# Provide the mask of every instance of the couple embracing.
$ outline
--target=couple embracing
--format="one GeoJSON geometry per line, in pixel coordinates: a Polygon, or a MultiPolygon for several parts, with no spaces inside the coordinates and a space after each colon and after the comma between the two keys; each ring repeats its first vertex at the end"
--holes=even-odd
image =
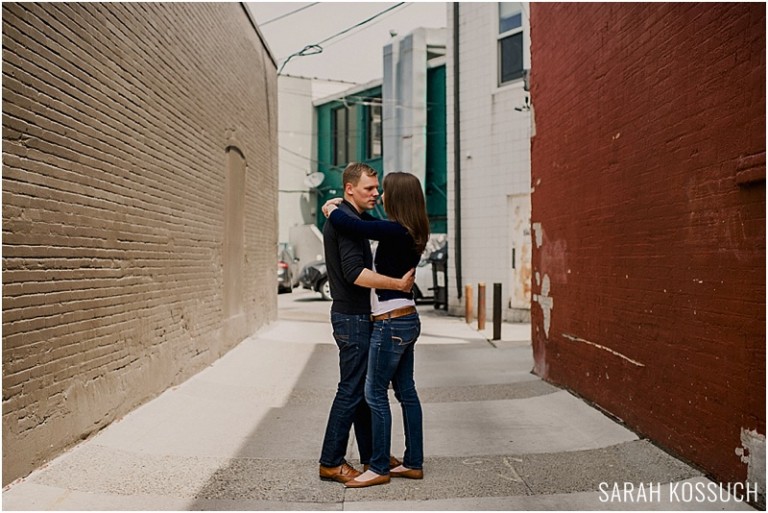
{"type": "Polygon", "coordinates": [[[343,172],[344,197],[328,201],[322,209],[328,219],[324,227],[324,246],[327,271],[332,294],[331,320],[334,338],[339,350],[340,379],[328,419],[320,460],[319,478],[341,482],[350,489],[389,483],[391,477],[423,479],[423,442],[422,411],[414,381],[414,345],[420,333],[420,322],[411,291],[414,281],[414,272],[429,237],[429,224],[421,185],[417,177],[408,173],[388,173],[384,179],[382,199],[388,220],[378,220],[365,212],[375,206],[379,196],[377,171],[364,164],[351,162],[343,172]],[[391,435],[391,415],[388,392],[390,382],[402,409],[405,438],[405,451],[402,462],[390,455],[391,435]],[[363,472],[356,470],[345,459],[350,430],[354,426],[363,472]],[[368,239],[379,240],[374,257],[368,239]]]}

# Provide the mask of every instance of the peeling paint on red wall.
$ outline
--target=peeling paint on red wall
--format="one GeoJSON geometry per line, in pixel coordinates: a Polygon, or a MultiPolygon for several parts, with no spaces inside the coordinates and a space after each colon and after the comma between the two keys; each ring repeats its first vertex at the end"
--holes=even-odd
{"type": "Polygon", "coordinates": [[[532,97],[537,135],[532,140],[533,301],[531,310],[536,373],[567,387],[624,420],[628,426],[723,481],[744,481],[752,464],[734,450],[743,446],[742,432],[765,433],[765,4],[538,4],[531,4],[532,97]]]}

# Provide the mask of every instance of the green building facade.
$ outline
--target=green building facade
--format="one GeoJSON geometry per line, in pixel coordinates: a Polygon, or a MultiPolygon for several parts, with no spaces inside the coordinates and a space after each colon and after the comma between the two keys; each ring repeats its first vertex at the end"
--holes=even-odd
{"type": "MultiPolygon", "coordinates": [[[[342,173],[348,162],[364,162],[379,172],[380,182],[384,182],[383,153],[389,150],[383,145],[382,130],[382,86],[378,84],[362,89],[356,87],[331,100],[316,105],[317,135],[317,171],[324,173],[324,180],[317,189],[317,226],[321,231],[326,220],[320,212],[322,205],[329,199],[343,196],[342,173]]],[[[427,137],[426,170],[424,188],[431,233],[447,233],[447,170],[445,65],[428,69],[427,80],[427,123],[425,128],[427,137]]],[[[382,219],[387,218],[383,208],[379,204],[371,214],[382,219]]]]}
{"type": "MultiPolygon", "coordinates": [[[[383,167],[381,129],[381,85],[355,92],[316,106],[317,132],[317,170],[325,175],[323,182],[317,189],[317,226],[321,231],[326,219],[319,211],[326,200],[343,196],[342,173],[348,162],[364,162],[378,171],[379,176],[383,176],[383,167]]],[[[372,214],[381,218],[386,218],[382,206],[378,205],[372,214]]]]}

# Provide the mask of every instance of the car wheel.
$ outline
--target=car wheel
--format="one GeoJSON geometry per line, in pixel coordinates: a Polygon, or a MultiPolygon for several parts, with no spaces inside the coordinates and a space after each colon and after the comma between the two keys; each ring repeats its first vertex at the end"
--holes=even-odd
{"type": "Polygon", "coordinates": [[[318,289],[323,299],[327,301],[331,301],[332,299],[330,289],[330,285],[328,279],[325,279],[319,284],[318,289]]]}

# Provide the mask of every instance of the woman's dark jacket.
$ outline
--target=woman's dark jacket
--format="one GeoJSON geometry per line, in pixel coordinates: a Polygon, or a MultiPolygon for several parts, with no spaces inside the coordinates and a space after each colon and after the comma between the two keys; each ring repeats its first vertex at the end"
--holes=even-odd
{"type": "MultiPolygon", "coordinates": [[[[330,214],[329,219],[334,227],[341,233],[350,236],[363,237],[379,241],[374,260],[377,273],[396,278],[400,278],[410,270],[416,267],[419,262],[421,256],[416,250],[414,240],[406,228],[396,222],[383,220],[363,220],[349,215],[337,208],[330,214]]],[[[413,299],[412,291],[407,293],[395,290],[376,289],[376,293],[380,301],[398,298],[413,299]]]]}

